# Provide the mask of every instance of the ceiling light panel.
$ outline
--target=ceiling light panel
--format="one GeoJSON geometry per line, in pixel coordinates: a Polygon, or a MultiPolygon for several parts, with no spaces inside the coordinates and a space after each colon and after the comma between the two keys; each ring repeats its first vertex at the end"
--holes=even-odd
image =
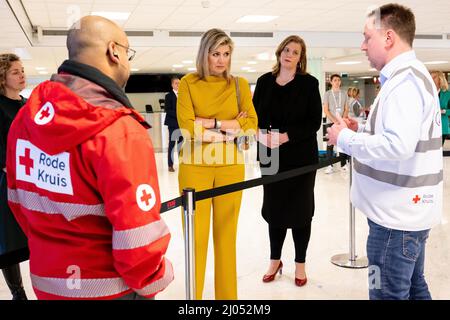
{"type": "Polygon", "coordinates": [[[443,61],[443,60],[441,61],[432,61],[424,62],[425,65],[433,65],[446,64],[449,62],[447,61],[443,61]]]}
{"type": "Polygon", "coordinates": [[[246,15],[236,20],[236,23],[266,23],[274,20],[278,18],[280,16],[261,15],[246,15]]]}
{"type": "Polygon", "coordinates": [[[337,62],[336,65],[353,65],[360,64],[363,62],[359,61],[344,61],[342,62],[337,62]]]}

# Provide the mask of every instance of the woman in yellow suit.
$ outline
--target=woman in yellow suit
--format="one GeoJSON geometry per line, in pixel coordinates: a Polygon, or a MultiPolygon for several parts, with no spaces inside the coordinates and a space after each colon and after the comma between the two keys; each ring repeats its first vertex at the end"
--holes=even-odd
{"type": "MultiPolygon", "coordinates": [[[[237,79],[230,75],[231,56],[233,49],[233,42],[227,34],[218,29],[211,29],[202,35],[196,63],[197,72],[186,75],[180,81],[177,104],[177,115],[179,126],[185,140],[180,158],[179,179],[180,192],[187,186],[199,191],[243,181],[245,173],[244,163],[234,141],[237,136],[255,134],[257,127],[257,117],[252,101],[250,89],[246,80],[242,78],[237,79]]],[[[196,299],[202,299],[212,206],[212,217],[214,248],[215,283],[215,299],[237,299],[236,250],[236,242],[237,224],[241,201],[242,192],[236,192],[197,202],[195,216],[196,290],[196,299]]]]}

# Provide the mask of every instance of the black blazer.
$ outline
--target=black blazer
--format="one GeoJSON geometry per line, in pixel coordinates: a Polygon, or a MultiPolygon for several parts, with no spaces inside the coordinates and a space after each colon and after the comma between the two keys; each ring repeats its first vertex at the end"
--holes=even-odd
{"type": "Polygon", "coordinates": [[[313,164],[318,162],[318,148],[316,134],[321,127],[322,117],[322,106],[319,88],[319,83],[316,78],[308,74],[303,75],[297,74],[290,84],[286,84],[290,86],[289,96],[283,98],[284,102],[282,106],[277,101],[273,101],[272,96],[276,78],[270,71],[258,78],[253,98],[253,102],[258,116],[259,129],[269,129],[273,112],[280,112],[282,120],[279,128],[272,127],[272,129],[279,129],[281,133],[287,132],[289,137],[289,141],[280,146],[280,170],[313,164]]]}
{"type": "Polygon", "coordinates": [[[171,91],[165,95],[165,106],[166,116],[164,124],[172,128],[179,128],[176,110],[177,98],[176,94],[172,91],[171,91]]]}

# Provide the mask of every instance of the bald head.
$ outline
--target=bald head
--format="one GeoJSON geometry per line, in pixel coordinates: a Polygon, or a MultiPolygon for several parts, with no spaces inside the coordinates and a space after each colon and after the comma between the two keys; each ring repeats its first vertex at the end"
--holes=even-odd
{"type": "Polygon", "coordinates": [[[128,40],[125,32],[114,22],[103,17],[97,16],[85,16],[78,21],[70,28],[67,38],[67,44],[69,60],[74,60],[78,62],[90,65],[98,69],[117,82],[120,86],[124,86],[129,76],[129,65],[125,48],[129,47],[128,40]]]}
{"type": "Polygon", "coordinates": [[[87,51],[100,50],[105,49],[110,41],[122,42],[126,35],[122,29],[116,24],[114,22],[99,16],[86,16],[82,18],[71,27],[68,33],[67,40],[67,46],[69,53],[69,59],[76,59],[87,51]]]}

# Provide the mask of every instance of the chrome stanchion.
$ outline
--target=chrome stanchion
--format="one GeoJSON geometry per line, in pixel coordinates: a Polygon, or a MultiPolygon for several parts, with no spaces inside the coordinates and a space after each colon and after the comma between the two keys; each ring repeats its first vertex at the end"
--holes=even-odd
{"type": "Polygon", "coordinates": [[[185,272],[186,278],[185,282],[186,290],[186,300],[195,300],[195,235],[194,230],[195,200],[195,189],[189,188],[185,188],[183,191],[184,222],[185,250],[185,272]]]}
{"type": "MultiPolygon", "coordinates": [[[[350,211],[349,228],[349,234],[350,238],[349,247],[349,254],[341,254],[335,255],[331,258],[331,262],[336,265],[341,267],[350,268],[368,268],[368,261],[367,257],[359,257],[356,255],[355,238],[355,209],[350,200],[349,202],[350,211]]],[[[350,174],[349,178],[350,182],[350,188],[351,190],[352,176],[352,159],[350,156],[349,163],[349,170],[350,174]]]]}

